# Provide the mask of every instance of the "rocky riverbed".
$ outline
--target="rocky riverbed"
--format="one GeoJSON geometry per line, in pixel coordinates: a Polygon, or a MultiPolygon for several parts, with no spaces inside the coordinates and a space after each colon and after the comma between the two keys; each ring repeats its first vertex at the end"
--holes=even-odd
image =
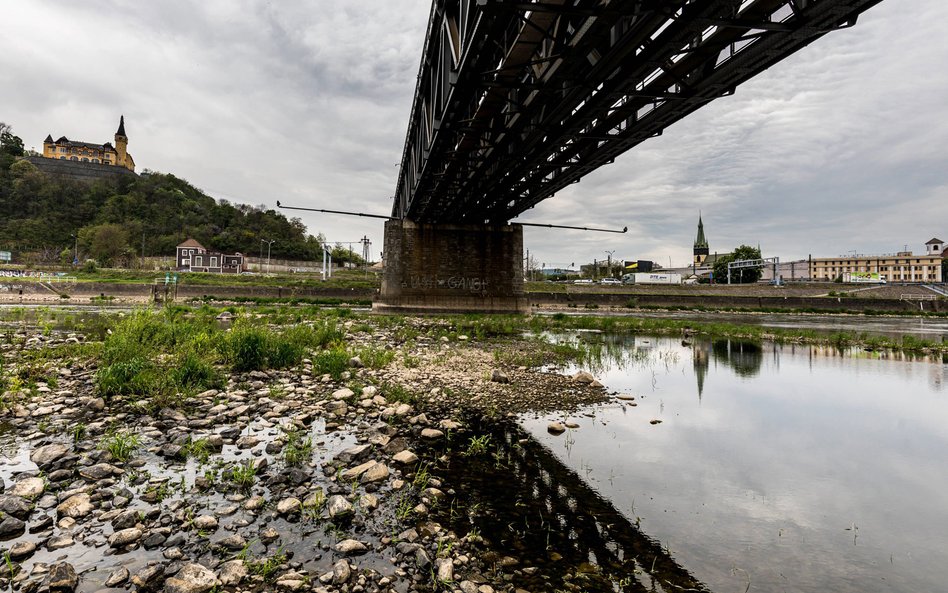
{"type": "MultiPolygon", "coordinates": [[[[0,414],[0,543],[5,563],[0,566],[0,587],[21,591],[77,591],[162,590],[172,593],[202,593],[206,591],[456,591],[467,593],[516,590],[517,576],[536,570],[495,545],[489,533],[457,532],[440,519],[459,507],[455,487],[436,471],[448,459],[477,454],[480,435],[475,427],[502,421],[518,412],[568,410],[604,399],[603,391],[588,374],[575,377],[497,362],[496,348],[525,348],[525,342],[498,346],[461,336],[419,337],[407,342],[390,331],[346,321],[346,341],[394,352],[389,364],[370,369],[356,356],[338,379],[315,373],[310,358],[294,369],[229,374],[224,387],[192,395],[175,407],[160,407],[129,397],[101,397],[95,389],[95,361],[79,358],[43,362],[43,376],[28,385],[8,385],[0,414]]],[[[43,336],[20,332],[3,343],[4,366],[14,369],[29,352],[84,341],[83,335],[53,333],[43,336]]]]}

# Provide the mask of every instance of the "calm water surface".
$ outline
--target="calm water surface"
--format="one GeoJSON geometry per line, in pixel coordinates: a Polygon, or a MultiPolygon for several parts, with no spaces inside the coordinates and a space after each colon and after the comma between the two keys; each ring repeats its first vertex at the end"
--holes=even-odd
{"type": "Polygon", "coordinates": [[[557,437],[546,432],[550,417],[524,419],[524,426],[651,538],[657,540],[682,566],[712,591],[911,592],[948,590],[948,370],[947,361],[800,346],[743,344],[724,340],[683,345],[679,339],[588,336],[584,339],[606,340],[617,357],[595,373],[609,389],[636,396],[636,407],[620,400],[569,418],[581,426],[557,437]]]}

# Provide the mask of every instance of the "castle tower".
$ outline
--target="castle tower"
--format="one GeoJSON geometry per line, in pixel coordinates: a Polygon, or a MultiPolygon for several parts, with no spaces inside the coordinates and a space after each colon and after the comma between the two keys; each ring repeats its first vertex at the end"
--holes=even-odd
{"type": "Polygon", "coordinates": [[[699,218],[697,236],[694,245],[693,252],[694,258],[693,263],[693,267],[702,266],[706,260],[709,254],[709,247],[705,236],[702,219],[699,212],[699,218]]]}
{"type": "Polygon", "coordinates": [[[120,118],[120,123],[117,131],[114,137],[115,142],[116,158],[116,165],[134,170],[133,167],[129,167],[129,160],[127,150],[128,139],[125,132],[124,125],[124,114],[120,118]]]}

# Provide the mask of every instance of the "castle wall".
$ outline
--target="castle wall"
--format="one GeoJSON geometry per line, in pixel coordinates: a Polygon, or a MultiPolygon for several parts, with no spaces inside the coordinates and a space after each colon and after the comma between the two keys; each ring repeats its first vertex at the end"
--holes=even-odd
{"type": "Polygon", "coordinates": [[[81,181],[94,181],[98,179],[113,177],[119,175],[125,175],[138,176],[134,172],[123,167],[86,162],[72,161],[30,156],[24,158],[42,172],[51,175],[81,181]]]}

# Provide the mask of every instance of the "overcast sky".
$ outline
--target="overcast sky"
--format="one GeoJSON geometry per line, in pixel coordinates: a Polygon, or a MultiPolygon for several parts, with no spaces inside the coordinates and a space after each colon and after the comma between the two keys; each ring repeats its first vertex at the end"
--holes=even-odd
{"type": "MultiPolygon", "coordinates": [[[[111,141],[122,113],[136,167],[176,174],[217,198],[274,207],[278,198],[283,204],[387,214],[390,210],[430,4],[427,0],[186,1],[89,0],[79,3],[32,0],[5,3],[0,41],[0,120],[10,124],[28,147],[40,149],[47,134],[92,142],[111,141]]],[[[855,28],[832,33],[738,89],[736,96],[720,99],[531,210],[522,221],[630,228],[627,235],[525,229],[525,245],[540,263],[559,266],[605,258],[654,259],[664,266],[689,264],[700,209],[712,252],[725,252],[742,243],[760,244],[765,255],[786,259],[853,253],[890,253],[907,246],[918,254],[932,236],[948,240],[948,6],[944,0],[886,0],[862,16],[855,28]]],[[[301,216],[312,234],[323,233],[330,241],[349,242],[368,234],[375,258],[382,249],[382,221],[316,214],[301,216]]]]}

